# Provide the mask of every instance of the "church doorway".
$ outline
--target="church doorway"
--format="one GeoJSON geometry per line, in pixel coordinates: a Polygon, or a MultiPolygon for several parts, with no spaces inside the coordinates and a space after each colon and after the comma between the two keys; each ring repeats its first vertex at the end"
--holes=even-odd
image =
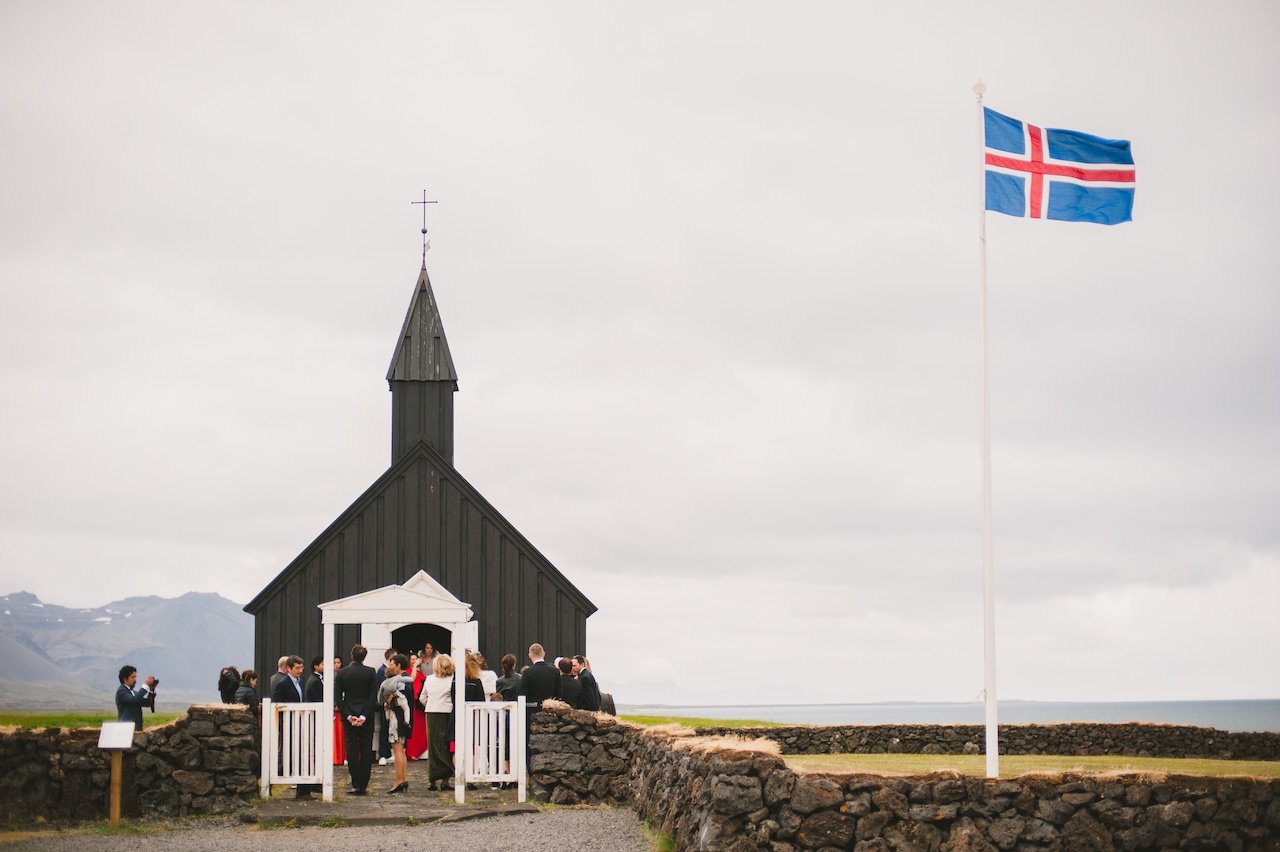
{"type": "Polygon", "coordinates": [[[436,653],[451,654],[451,631],[439,625],[419,623],[405,625],[393,631],[391,635],[391,646],[406,655],[423,650],[427,643],[431,644],[436,653]]]}

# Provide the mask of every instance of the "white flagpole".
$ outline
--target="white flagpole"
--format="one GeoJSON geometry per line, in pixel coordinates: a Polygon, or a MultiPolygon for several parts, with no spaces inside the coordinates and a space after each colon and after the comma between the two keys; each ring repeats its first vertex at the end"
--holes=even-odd
{"type": "MultiPolygon", "coordinates": [[[[980,161],[980,181],[979,230],[981,295],[980,299],[982,428],[982,530],[984,613],[984,682],[986,777],[998,778],[998,737],[994,605],[994,565],[993,556],[991,460],[987,309],[987,254],[985,194],[985,161],[980,161]]],[[[980,152],[985,151],[985,115],[983,107],[984,84],[980,79],[974,86],[978,109],[980,152]]]]}

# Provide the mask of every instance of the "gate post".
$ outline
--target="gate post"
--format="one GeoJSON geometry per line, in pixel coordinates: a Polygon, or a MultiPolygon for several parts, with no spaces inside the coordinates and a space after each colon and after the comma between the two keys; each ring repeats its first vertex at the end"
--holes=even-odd
{"type": "Polygon", "coordinates": [[[525,695],[519,695],[517,706],[517,724],[512,725],[512,729],[515,734],[516,743],[511,750],[511,757],[516,770],[518,789],[518,802],[522,803],[526,801],[526,774],[527,764],[526,760],[527,750],[526,736],[528,731],[527,714],[528,710],[525,695]]]}
{"type": "Polygon", "coordinates": [[[262,744],[260,752],[261,756],[260,796],[263,800],[270,798],[270,779],[271,769],[276,759],[275,715],[270,698],[262,700],[262,744]]]}

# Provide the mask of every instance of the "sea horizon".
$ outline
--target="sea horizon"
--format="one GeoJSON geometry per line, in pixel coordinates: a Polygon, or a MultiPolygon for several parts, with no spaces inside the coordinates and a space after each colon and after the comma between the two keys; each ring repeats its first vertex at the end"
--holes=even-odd
{"type": "MultiPolygon", "coordinates": [[[[998,721],[1003,724],[1090,722],[1117,723],[1134,722],[1199,726],[1234,732],[1280,732],[1280,699],[1238,699],[1142,701],[1055,701],[1000,699],[997,708],[998,721]]],[[[983,724],[986,712],[982,702],[884,701],[880,702],[787,704],[777,703],[689,704],[619,703],[619,712],[638,715],[698,716],[709,718],[749,718],[786,724],[838,725],[903,724],[983,724]]]]}

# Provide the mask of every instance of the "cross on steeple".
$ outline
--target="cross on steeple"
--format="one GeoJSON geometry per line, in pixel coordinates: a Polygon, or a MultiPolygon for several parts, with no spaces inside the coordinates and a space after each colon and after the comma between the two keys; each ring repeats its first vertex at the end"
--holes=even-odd
{"type": "Polygon", "coordinates": [[[427,190],[423,189],[423,200],[411,202],[411,204],[421,204],[423,207],[422,211],[423,215],[421,234],[423,243],[422,252],[422,268],[426,269],[425,257],[429,244],[427,237],[428,230],[427,225],[427,205],[438,203],[438,200],[427,200],[427,190]]]}

